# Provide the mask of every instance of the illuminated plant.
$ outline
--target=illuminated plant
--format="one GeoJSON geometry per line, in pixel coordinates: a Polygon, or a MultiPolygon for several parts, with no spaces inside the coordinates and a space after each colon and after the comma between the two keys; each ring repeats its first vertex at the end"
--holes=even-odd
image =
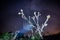
{"type": "MultiPolygon", "coordinates": [[[[43,30],[48,25],[47,23],[50,17],[50,15],[47,15],[47,17],[45,21],[42,25],[42,26],[39,25],[39,18],[41,16],[40,12],[34,12],[34,16],[33,17],[29,16],[29,18],[26,17],[22,9],[21,9],[21,12],[18,13],[18,15],[21,15],[21,16],[24,20],[28,21],[29,24],[32,26],[32,29],[31,29],[33,34],[33,28],[35,28],[36,29],[35,32],[38,32],[41,38],[44,38],[42,37],[42,32],[43,32],[43,30]],[[31,18],[34,21],[35,25],[33,25],[33,22],[31,21],[31,18]],[[35,26],[35,25],[37,25],[35,26]]],[[[17,35],[20,31],[17,31],[17,34],[14,36],[14,40],[16,38],[17,35]]],[[[28,26],[29,27],[29,26],[28,26]]]]}

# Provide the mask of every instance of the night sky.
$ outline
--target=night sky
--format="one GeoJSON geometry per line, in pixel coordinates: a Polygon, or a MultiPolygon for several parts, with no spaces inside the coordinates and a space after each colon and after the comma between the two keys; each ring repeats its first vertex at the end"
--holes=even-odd
{"type": "Polygon", "coordinates": [[[44,21],[46,19],[43,19],[47,16],[46,15],[50,14],[51,16],[51,18],[48,23],[48,25],[45,29],[44,28],[45,32],[44,31],[45,35],[52,34],[60,33],[60,2],[57,0],[58,1],[52,0],[8,0],[10,1],[6,0],[1,0],[0,2],[1,6],[0,4],[0,11],[1,9],[0,14],[0,33],[5,32],[13,31],[11,32],[13,32],[22,28],[23,24],[22,18],[18,15],[18,12],[20,12],[20,9],[23,9],[26,16],[32,15],[30,16],[32,16],[34,11],[38,11],[41,12],[42,16],[40,22],[44,21]]]}

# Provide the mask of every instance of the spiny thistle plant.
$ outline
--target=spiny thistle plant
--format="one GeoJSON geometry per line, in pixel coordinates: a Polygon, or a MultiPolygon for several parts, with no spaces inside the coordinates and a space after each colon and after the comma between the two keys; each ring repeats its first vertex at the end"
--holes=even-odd
{"type": "MultiPolygon", "coordinates": [[[[18,15],[21,15],[21,17],[25,20],[28,21],[28,22],[32,26],[32,28],[35,28],[36,30],[34,31],[40,35],[41,38],[44,38],[42,37],[42,32],[43,32],[43,30],[48,24],[47,23],[50,18],[50,15],[47,15],[47,17],[44,23],[42,24],[42,26],[39,25],[39,18],[41,15],[40,12],[34,12],[34,16],[33,17],[29,16],[29,18],[26,17],[22,9],[21,9],[21,12],[18,13],[18,15]],[[33,25],[33,22],[31,21],[31,19],[34,21],[35,25],[33,25]],[[35,26],[36,25],[36,26],[35,26]]],[[[14,40],[16,38],[17,35],[20,31],[17,31],[17,33],[12,40],[14,40]]],[[[32,35],[33,35],[33,29],[30,30],[32,31],[32,35]]],[[[29,26],[28,26],[29,27],[29,26]]]]}

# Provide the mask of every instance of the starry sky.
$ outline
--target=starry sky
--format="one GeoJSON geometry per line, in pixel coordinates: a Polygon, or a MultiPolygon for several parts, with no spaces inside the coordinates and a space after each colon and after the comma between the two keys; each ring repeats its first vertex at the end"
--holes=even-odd
{"type": "Polygon", "coordinates": [[[1,6],[0,4],[0,11],[1,9],[0,14],[0,34],[2,32],[6,32],[13,31],[13,32],[22,28],[23,24],[23,20],[22,19],[18,14],[19,11],[20,13],[20,9],[23,9],[26,16],[30,16],[28,15],[33,16],[33,12],[36,11],[37,11],[41,12],[42,16],[40,21],[38,22],[42,22],[43,21],[44,23],[46,15],[50,14],[51,15],[51,19],[49,20],[48,25],[46,28],[43,29],[45,30],[44,33],[45,35],[52,34],[60,33],[60,25],[59,27],[60,23],[60,2],[57,0],[58,1],[52,0],[1,0],[0,2],[1,6]]]}

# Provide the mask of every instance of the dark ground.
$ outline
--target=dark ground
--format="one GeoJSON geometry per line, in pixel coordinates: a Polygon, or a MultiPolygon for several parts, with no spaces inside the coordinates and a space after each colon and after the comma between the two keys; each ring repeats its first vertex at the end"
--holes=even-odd
{"type": "Polygon", "coordinates": [[[60,40],[60,34],[58,34],[54,35],[44,36],[44,39],[42,40],[60,40]]]}

